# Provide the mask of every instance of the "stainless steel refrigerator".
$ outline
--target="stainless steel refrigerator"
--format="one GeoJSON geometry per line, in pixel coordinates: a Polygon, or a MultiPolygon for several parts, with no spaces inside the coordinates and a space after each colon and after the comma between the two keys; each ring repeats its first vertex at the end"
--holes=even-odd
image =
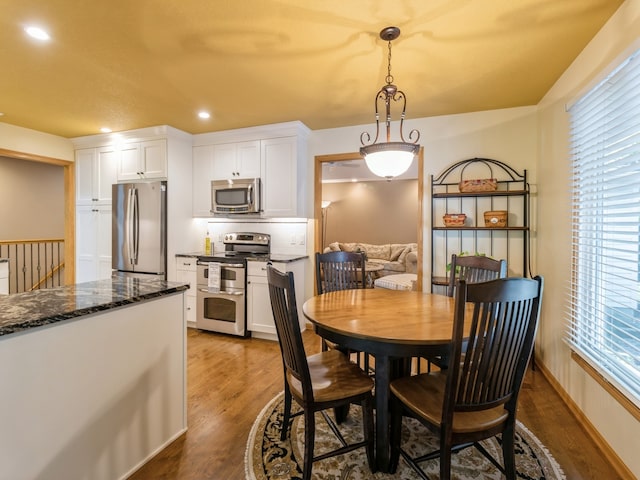
{"type": "Polygon", "coordinates": [[[121,275],[166,279],[166,268],[167,236],[166,232],[167,206],[167,181],[162,181],[114,184],[112,188],[112,266],[114,274],[121,275]]]}

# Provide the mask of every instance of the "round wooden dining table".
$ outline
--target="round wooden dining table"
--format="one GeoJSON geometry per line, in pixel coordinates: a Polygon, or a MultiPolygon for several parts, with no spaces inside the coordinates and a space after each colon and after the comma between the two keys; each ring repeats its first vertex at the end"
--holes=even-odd
{"type": "Polygon", "coordinates": [[[375,359],[376,453],[376,463],[379,471],[388,472],[390,453],[389,383],[397,376],[407,372],[399,367],[404,363],[399,360],[416,357],[446,354],[447,344],[451,341],[454,315],[454,299],[448,296],[411,291],[401,291],[373,288],[336,291],[314,296],[303,304],[303,314],[312,323],[317,334],[326,339],[348,348],[371,354],[375,359]]]}

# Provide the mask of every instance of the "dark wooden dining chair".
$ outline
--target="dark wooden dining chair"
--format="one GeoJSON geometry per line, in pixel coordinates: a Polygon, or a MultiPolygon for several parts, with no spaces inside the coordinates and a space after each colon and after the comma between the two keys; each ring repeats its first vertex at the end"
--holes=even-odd
{"type": "Polygon", "coordinates": [[[447,296],[453,297],[457,283],[463,278],[468,284],[482,282],[499,278],[505,278],[507,275],[507,264],[506,260],[496,260],[486,256],[478,255],[460,256],[453,254],[451,259],[450,268],[449,283],[447,289],[447,296]]]}
{"type": "MultiPolygon", "coordinates": [[[[365,254],[362,252],[333,251],[324,253],[316,252],[316,286],[317,294],[321,294],[334,291],[363,288],[365,288],[365,265],[366,261],[365,254]]],[[[366,372],[372,372],[369,356],[356,351],[350,351],[345,348],[322,339],[322,350],[325,351],[331,348],[336,348],[348,355],[355,354],[357,359],[357,364],[363,368],[366,372]]]]}
{"type": "MultiPolygon", "coordinates": [[[[499,278],[505,278],[507,275],[507,264],[506,260],[496,260],[489,257],[480,255],[468,256],[459,256],[453,253],[450,264],[451,268],[447,290],[447,296],[453,297],[458,282],[463,279],[469,284],[483,282],[499,278]]],[[[449,360],[445,357],[437,356],[435,357],[425,357],[427,364],[427,370],[430,371],[433,364],[440,368],[446,368],[449,360]]],[[[420,361],[416,370],[420,373],[420,361]]]]}
{"type": "Polygon", "coordinates": [[[285,440],[290,430],[292,398],[302,407],[305,424],[305,439],[303,469],[303,479],[310,479],[313,462],[364,447],[371,471],[375,473],[373,418],[373,380],[338,350],[333,349],[306,357],[299,322],[295,294],[293,272],[282,273],[268,265],[267,276],[270,299],[283,361],[285,380],[285,392],[284,417],[280,439],[285,440]],[[348,408],[352,403],[361,404],[364,435],[364,440],[350,444],[346,442],[333,421],[327,413],[328,409],[348,408]],[[314,456],[315,424],[315,414],[320,411],[332,430],[338,438],[342,446],[335,450],[314,456]]]}
{"type": "Polygon", "coordinates": [[[323,253],[316,252],[316,284],[317,294],[341,290],[363,288],[365,280],[365,257],[363,252],[357,252],[334,251],[323,253]]]}
{"type": "Polygon", "coordinates": [[[457,287],[452,340],[449,347],[451,362],[447,370],[400,378],[391,383],[392,402],[391,443],[392,447],[391,464],[394,472],[401,455],[416,472],[421,472],[419,463],[436,458],[440,460],[440,480],[450,479],[452,454],[473,445],[511,480],[516,478],[514,451],[517,400],[534,343],[543,289],[543,279],[538,276],[533,279],[509,278],[474,284],[461,280],[457,287]],[[401,446],[402,414],[414,417],[440,437],[440,449],[413,459],[401,446]],[[502,438],[503,467],[477,442],[500,434],[502,438]],[[465,331],[465,322],[469,329],[468,336],[465,331]],[[466,348],[463,356],[463,344],[466,348]]]}

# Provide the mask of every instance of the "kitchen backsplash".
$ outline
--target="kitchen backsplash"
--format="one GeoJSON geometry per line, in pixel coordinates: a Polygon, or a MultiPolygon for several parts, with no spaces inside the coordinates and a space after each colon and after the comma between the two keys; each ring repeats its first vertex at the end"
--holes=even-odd
{"type": "Polygon", "coordinates": [[[224,250],[223,238],[225,233],[236,232],[249,232],[262,233],[271,235],[271,253],[282,254],[307,254],[307,234],[308,228],[307,219],[295,221],[276,221],[270,222],[260,221],[250,222],[252,221],[242,222],[236,221],[232,222],[210,221],[203,222],[202,247],[204,250],[204,240],[207,229],[210,235],[214,252],[220,251],[224,250]]]}

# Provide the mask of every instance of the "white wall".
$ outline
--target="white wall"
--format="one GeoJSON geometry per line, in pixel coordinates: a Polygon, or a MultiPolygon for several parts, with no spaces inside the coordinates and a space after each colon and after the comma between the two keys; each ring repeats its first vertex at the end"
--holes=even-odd
{"type": "Polygon", "coordinates": [[[640,434],[640,423],[619,404],[570,358],[570,350],[563,341],[566,324],[567,298],[570,276],[571,241],[570,224],[570,201],[569,117],[565,106],[574,101],[608,72],[609,68],[640,47],[640,0],[627,0],[551,89],[539,105],[539,146],[538,175],[540,179],[538,207],[538,266],[546,281],[537,352],[546,366],[593,425],[636,477],[640,477],[640,457],[637,453],[640,434]]]}
{"type": "Polygon", "coordinates": [[[25,153],[70,161],[74,161],[74,153],[73,146],[70,140],[65,138],[0,122],[0,148],[25,153]]]}

